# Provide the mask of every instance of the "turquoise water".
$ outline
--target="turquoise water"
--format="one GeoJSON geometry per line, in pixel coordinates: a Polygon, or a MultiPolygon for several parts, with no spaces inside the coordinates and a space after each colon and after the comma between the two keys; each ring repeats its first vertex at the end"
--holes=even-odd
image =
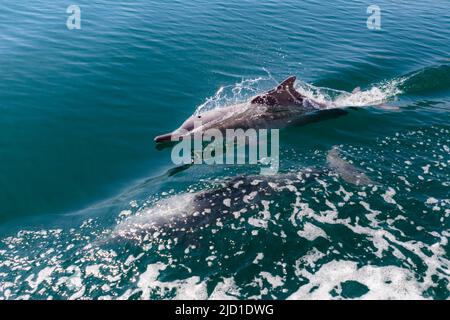
{"type": "Polygon", "coordinates": [[[381,30],[369,30],[366,25],[368,1],[236,1],[197,0],[164,2],[152,0],[124,1],[76,1],[81,8],[81,30],[66,29],[67,8],[73,1],[27,0],[19,1],[3,0],[0,9],[0,298],[66,299],[71,298],[240,298],[291,299],[307,298],[449,298],[450,130],[450,13],[448,0],[414,2],[380,0],[381,30]],[[371,186],[354,186],[332,173],[315,177],[306,183],[279,181],[272,194],[253,195],[244,190],[246,212],[237,212],[244,200],[233,201],[229,212],[212,209],[210,223],[175,233],[144,228],[155,219],[170,215],[177,218],[189,211],[193,194],[216,188],[219,183],[240,174],[251,175],[259,172],[258,166],[196,166],[174,171],[169,149],[157,150],[152,137],[170,131],[197,110],[227,106],[267,90],[290,74],[298,76],[297,87],[303,93],[341,107],[356,106],[346,116],[280,131],[280,172],[302,173],[306,168],[327,168],[327,151],[338,145],[345,160],[364,171],[375,184],[371,186]],[[362,92],[350,94],[358,85],[362,92]],[[391,108],[376,107],[382,102],[391,108]]]}

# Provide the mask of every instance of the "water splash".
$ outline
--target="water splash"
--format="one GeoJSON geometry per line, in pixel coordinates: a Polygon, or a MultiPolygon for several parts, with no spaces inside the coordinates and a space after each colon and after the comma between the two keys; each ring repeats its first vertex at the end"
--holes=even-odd
{"type": "MultiPolygon", "coordinates": [[[[296,89],[303,95],[310,99],[326,105],[330,108],[359,107],[365,107],[383,104],[393,100],[399,95],[403,93],[402,86],[410,77],[401,77],[389,81],[385,81],[374,85],[365,90],[358,90],[354,92],[350,92],[328,88],[315,86],[306,82],[299,80],[296,83],[296,89]]],[[[230,106],[235,104],[247,102],[251,97],[273,88],[275,80],[267,70],[267,76],[250,79],[245,79],[233,85],[225,86],[220,87],[214,95],[206,99],[205,102],[198,106],[194,114],[200,114],[206,111],[230,106]]]]}
{"type": "Polygon", "coordinates": [[[399,78],[373,85],[369,88],[365,90],[355,90],[355,92],[349,92],[341,90],[319,87],[300,81],[298,81],[296,88],[300,93],[313,100],[317,101],[326,105],[330,108],[359,107],[364,107],[378,105],[389,102],[402,93],[401,86],[408,78],[399,78]]]}
{"type": "Polygon", "coordinates": [[[246,102],[251,97],[267,89],[272,85],[273,87],[273,81],[271,77],[259,77],[252,79],[245,79],[233,85],[224,86],[220,87],[214,95],[207,98],[205,102],[198,106],[194,113],[195,115],[203,113],[203,112],[232,105],[246,102]]]}

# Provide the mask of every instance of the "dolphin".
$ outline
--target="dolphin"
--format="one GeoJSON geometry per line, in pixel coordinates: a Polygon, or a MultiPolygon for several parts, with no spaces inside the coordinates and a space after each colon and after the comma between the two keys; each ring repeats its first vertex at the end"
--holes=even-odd
{"type": "Polygon", "coordinates": [[[296,195],[296,190],[304,189],[319,179],[331,174],[336,176],[354,187],[361,188],[377,185],[363,171],[350,163],[342,157],[339,148],[335,146],[327,153],[325,166],[303,168],[301,171],[282,173],[275,175],[240,175],[223,179],[210,187],[199,191],[182,193],[159,200],[152,206],[143,210],[139,215],[132,216],[118,225],[113,234],[113,238],[128,240],[141,240],[152,234],[163,234],[175,237],[183,237],[189,234],[195,234],[196,230],[202,229],[210,225],[215,224],[218,219],[226,219],[231,216],[237,217],[241,215],[252,214],[252,208],[259,208],[261,204],[278,196],[283,192],[285,197],[291,197],[296,195]]]}
{"type": "Polygon", "coordinates": [[[285,173],[272,176],[252,175],[241,175],[230,177],[215,183],[209,188],[195,192],[182,193],[159,200],[152,206],[125,220],[116,227],[112,234],[112,239],[121,240],[141,241],[154,234],[180,238],[189,237],[197,231],[216,223],[220,219],[226,219],[234,215],[251,211],[250,207],[259,206],[263,200],[273,196],[279,196],[281,191],[292,193],[290,187],[303,187],[324,173],[313,168],[307,168],[297,173],[285,173]]]}
{"type": "MultiPolygon", "coordinates": [[[[338,116],[348,113],[342,110],[332,109],[328,109],[326,105],[308,98],[300,93],[293,87],[296,80],[296,76],[290,76],[275,88],[265,93],[252,98],[249,102],[234,105],[227,107],[210,110],[200,114],[189,117],[179,128],[172,132],[157,136],[154,140],[158,143],[174,140],[178,141],[182,137],[200,131],[204,131],[210,129],[218,129],[223,132],[227,129],[269,129],[282,128],[296,123],[300,123],[313,114],[318,113],[321,117],[324,111],[330,111],[338,116]]],[[[309,121],[316,121],[312,117],[309,121]]]]}

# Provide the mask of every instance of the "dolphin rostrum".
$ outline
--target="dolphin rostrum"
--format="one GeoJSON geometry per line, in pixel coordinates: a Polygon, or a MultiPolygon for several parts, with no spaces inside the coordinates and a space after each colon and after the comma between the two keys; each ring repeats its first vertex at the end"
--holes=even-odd
{"type": "Polygon", "coordinates": [[[227,107],[210,110],[198,115],[194,115],[189,118],[177,129],[173,132],[155,137],[155,142],[162,142],[171,141],[173,137],[179,138],[198,131],[203,131],[214,128],[223,131],[227,129],[267,129],[282,128],[300,121],[306,116],[319,112],[327,110],[327,106],[321,103],[311,100],[297,91],[294,87],[296,76],[291,76],[285,80],[275,88],[263,94],[252,98],[250,102],[238,104],[227,107]]]}

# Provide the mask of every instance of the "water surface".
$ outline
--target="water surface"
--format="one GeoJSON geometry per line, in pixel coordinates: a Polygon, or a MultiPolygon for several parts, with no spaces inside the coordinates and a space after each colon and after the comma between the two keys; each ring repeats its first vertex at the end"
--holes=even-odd
{"type": "Polygon", "coordinates": [[[82,30],[66,29],[67,8],[73,1],[26,0],[20,1],[4,0],[0,5],[0,295],[1,299],[138,298],[415,298],[447,299],[449,295],[450,77],[450,13],[448,1],[377,1],[382,11],[381,31],[369,30],[366,25],[368,1],[265,1],[205,0],[164,2],[152,0],[124,1],[76,1],[81,8],[82,30]],[[152,137],[173,129],[194,112],[224,106],[271,88],[291,73],[298,76],[297,89],[316,98],[335,102],[339,107],[364,106],[341,117],[281,131],[281,173],[299,173],[310,167],[326,169],[327,152],[338,145],[345,159],[364,171],[377,185],[355,187],[333,174],[323,175],[303,186],[280,185],[276,195],[256,197],[245,212],[212,212],[213,223],[186,236],[135,232],[128,220],[138,216],[141,225],[168,214],[180,215],[189,210],[189,195],[212,188],[228,177],[258,173],[258,166],[221,167],[196,166],[174,173],[169,149],[157,150],[152,137]],[[395,110],[375,107],[382,102],[399,109],[395,110]],[[117,232],[125,230],[126,237],[116,238],[117,232]],[[361,93],[350,94],[359,85],[361,93]]]}

